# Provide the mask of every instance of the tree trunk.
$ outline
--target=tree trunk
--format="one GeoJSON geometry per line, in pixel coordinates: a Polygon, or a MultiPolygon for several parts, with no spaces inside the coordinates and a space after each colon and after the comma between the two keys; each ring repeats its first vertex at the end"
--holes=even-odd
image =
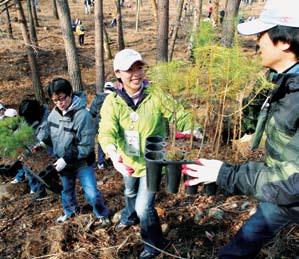
{"type": "Polygon", "coordinates": [[[224,10],[226,11],[227,9],[228,4],[228,0],[225,0],[224,10]]]}
{"type": "Polygon", "coordinates": [[[7,2],[5,5],[6,18],[7,22],[7,30],[9,37],[9,38],[13,39],[13,35],[11,22],[9,10],[7,2]]]}
{"type": "Polygon", "coordinates": [[[81,74],[75,41],[71,25],[70,9],[67,1],[63,0],[56,0],[57,4],[57,8],[59,17],[62,34],[64,41],[67,61],[68,67],[68,72],[72,85],[74,91],[82,91],[83,87],[81,78],[81,74]]]}
{"type": "Polygon", "coordinates": [[[120,0],[116,0],[117,15],[117,35],[118,49],[119,51],[125,48],[124,37],[123,33],[122,22],[121,7],[120,0]]]}
{"type": "Polygon", "coordinates": [[[222,34],[221,45],[225,47],[231,47],[233,46],[234,38],[236,23],[236,17],[237,17],[240,4],[240,1],[242,0],[230,0],[232,1],[228,1],[228,4],[226,13],[226,17],[223,23],[223,29],[222,34]]]}
{"type": "Polygon", "coordinates": [[[203,0],[195,0],[195,5],[193,17],[193,21],[192,32],[194,33],[198,31],[199,30],[201,15],[202,17],[202,8],[203,0]]]}
{"type": "Polygon", "coordinates": [[[198,34],[200,27],[200,21],[202,14],[202,10],[203,0],[195,0],[195,6],[193,16],[193,20],[192,31],[188,48],[188,52],[189,60],[194,61],[194,47],[195,35],[199,35],[198,34]]]}
{"type": "Polygon", "coordinates": [[[162,62],[167,62],[168,58],[168,41],[169,21],[169,0],[158,0],[158,15],[157,34],[156,47],[157,45],[156,59],[157,63],[162,62]]]}
{"type": "Polygon", "coordinates": [[[55,19],[59,19],[57,8],[57,5],[56,0],[52,0],[53,6],[53,16],[55,19]]]}
{"type": "Polygon", "coordinates": [[[28,13],[29,27],[29,33],[31,42],[34,47],[36,47],[38,46],[38,42],[37,37],[35,26],[32,13],[32,5],[34,5],[34,3],[32,3],[32,0],[26,0],[26,4],[28,13]]]}
{"type": "Polygon", "coordinates": [[[142,0],[137,0],[136,9],[136,18],[135,31],[138,32],[139,26],[139,22],[140,8],[141,3],[139,2],[142,0]]]}
{"type": "Polygon", "coordinates": [[[172,60],[174,48],[177,37],[177,35],[180,24],[182,13],[184,2],[184,0],[179,0],[179,2],[177,6],[177,11],[175,24],[172,36],[170,40],[169,55],[169,56],[168,60],[170,61],[172,60]]]}
{"type": "Polygon", "coordinates": [[[214,0],[213,15],[213,19],[214,21],[216,26],[218,26],[219,22],[219,0],[214,0]]]}
{"type": "Polygon", "coordinates": [[[105,26],[103,27],[104,33],[104,48],[106,55],[107,59],[112,59],[112,54],[109,41],[109,36],[105,27],[105,26]]]}
{"type": "Polygon", "coordinates": [[[96,77],[96,92],[98,93],[103,92],[103,88],[105,81],[105,77],[104,56],[104,46],[103,48],[104,39],[103,41],[104,35],[103,13],[103,0],[96,0],[95,3],[94,13],[95,15],[95,55],[96,77]]]}
{"type": "Polygon", "coordinates": [[[33,87],[34,87],[35,97],[38,101],[43,102],[44,100],[44,95],[41,82],[38,68],[36,59],[31,44],[26,20],[22,6],[20,0],[14,0],[18,15],[18,21],[20,24],[21,29],[24,42],[26,47],[28,58],[30,69],[31,70],[33,87]]]}
{"type": "Polygon", "coordinates": [[[39,25],[37,13],[36,6],[34,2],[34,0],[32,0],[31,4],[32,8],[32,12],[35,24],[35,27],[39,27],[41,25],[39,25]]]}
{"type": "Polygon", "coordinates": [[[151,0],[152,6],[154,17],[156,22],[158,22],[158,17],[157,4],[156,0],[151,0]]]}

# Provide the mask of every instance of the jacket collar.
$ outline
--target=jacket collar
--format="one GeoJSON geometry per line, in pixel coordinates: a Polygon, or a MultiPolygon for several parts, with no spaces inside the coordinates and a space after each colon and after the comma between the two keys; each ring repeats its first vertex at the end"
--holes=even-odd
{"type": "Polygon", "coordinates": [[[284,97],[285,95],[290,93],[299,91],[299,63],[297,63],[282,73],[277,73],[274,71],[270,71],[269,75],[269,79],[278,86],[277,87],[277,88],[273,90],[271,99],[270,103],[278,100],[284,97]]]}
{"type": "Polygon", "coordinates": [[[148,85],[149,86],[147,81],[146,80],[141,84],[144,84],[140,87],[142,87],[140,94],[140,96],[138,101],[135,105],[131,97],[128,95],[123,87],[117,87],[116,92],[115,90],[116,95],[120,96],[126,103],[127,105],[135,111],[136,111],[139,106],[148,94],[147,87],[148,89],[148,85]]]}

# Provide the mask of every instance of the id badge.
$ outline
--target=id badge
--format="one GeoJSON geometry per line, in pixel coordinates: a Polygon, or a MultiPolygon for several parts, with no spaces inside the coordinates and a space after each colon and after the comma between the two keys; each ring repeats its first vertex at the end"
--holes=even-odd
{"type": "Polygon", "coordinates": [[[125,132],[125,152],[127,155],[136,156],[140,157],[140,143],[139,134],[137,131],[133,131],[127,130],[125,132]]]}

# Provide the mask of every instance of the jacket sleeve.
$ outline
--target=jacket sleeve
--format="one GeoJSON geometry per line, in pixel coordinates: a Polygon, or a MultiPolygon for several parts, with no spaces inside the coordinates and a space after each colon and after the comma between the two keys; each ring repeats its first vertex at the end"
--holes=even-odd
{"type": "Polygon", "coordinates": [[[119,129],[117,115],[117,108],[116,110],[114,103],[113,105],[113,100],[115,97],[115,95],[111,94],[109,95],[108,95],[104,102],[100,111],[101,119],[100,123],[99,124],[99,129],[98,140],[104,152],[107,153],[106,148],[109,144],[113,144],[116,145],[117,143],[117,137],[119,134],[119,129]]]}
{"type": "Polygon", "coordinates": [[[280,205],[291,205],[299,202],[299,164],[296,162],[280,162],[271,167],[266,166],[265,162],[249,162],[239,165],[233,165],[226,163],[223,164],[218,175],[217,184],[232,194],[242,194],[251,195],[262,201],[274,203],[280,205]]]}
{"type": "Polygon", "coordinates": [[[94,150],[95,127],[93,120],[90,114],[87,110],[83,109],[83,110],[78,111],[75,116],[75,126],[74,124],[75,133],[74,131],[75,137],[75,141],[76,141],[75,145],[77,149],[77,152],[71,151],[69,156],[67,151],[64,158],[67,163],[71,163],[73,159],[81,159],[88,158],[88,157],[94,150]],[[73,157],[76,156],[78,157],[73,157]]]}

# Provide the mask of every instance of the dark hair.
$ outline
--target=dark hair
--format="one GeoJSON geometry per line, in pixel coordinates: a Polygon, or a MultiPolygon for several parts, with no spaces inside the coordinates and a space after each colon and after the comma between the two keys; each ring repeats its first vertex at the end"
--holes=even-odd
{"type": "Polygon", "coordinates": [[[297,59],[298,57],[299,59],[299,28],[295,27],[293,27],[278,25],[268,30],[267,32],[270,38],[274,44],[277,44],[279,41],[284,42],[290,44],[290,46],[289,50],[295,54],[297,59]]]}
{"type": "Polygon", "coordinates": [[[68,97],[69,96],[72,94],[72,87],[69,81],[65,79],[61,78],[54,78],[50,84],[48,85],[47,92],[50,98],[51,98],[53,94],[65,93],[68,97]]]}
{"type": "Polygon", "coordinates": [[[31,125],[36,121],[41,122],[43,115],[43,108],[41,104],[36,100],[25,99],[20,103],[19,108],[19,115],[23,117],[28,124],[31,125]]]}

